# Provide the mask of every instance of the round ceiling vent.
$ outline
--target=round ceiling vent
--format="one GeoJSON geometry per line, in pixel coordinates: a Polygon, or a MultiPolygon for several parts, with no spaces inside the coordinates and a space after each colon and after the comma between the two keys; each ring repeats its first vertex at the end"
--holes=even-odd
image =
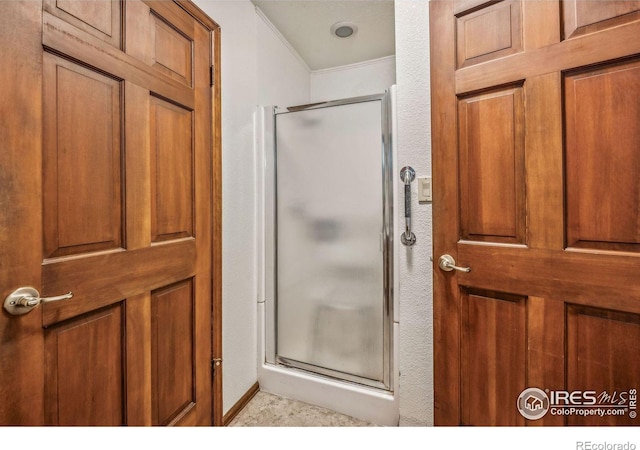
{"type": "Polygon", "coordinates": [[[357,33],[358,27],[354,24],[350,22],[339,22],[334,24],[331,28],[331,34],[340,38],[347,38],[357,33]]]}

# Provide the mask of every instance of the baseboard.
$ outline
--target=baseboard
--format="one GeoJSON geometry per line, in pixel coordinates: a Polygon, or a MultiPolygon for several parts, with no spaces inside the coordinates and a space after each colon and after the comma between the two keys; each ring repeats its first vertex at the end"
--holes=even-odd
{"type": "Polygon", "coordinates": [[[237,401],[223,417],[223,426],[227,426],[249,402],[260,390],[259,383],[257,382],[251,386],[247,392],[237,401]]]}

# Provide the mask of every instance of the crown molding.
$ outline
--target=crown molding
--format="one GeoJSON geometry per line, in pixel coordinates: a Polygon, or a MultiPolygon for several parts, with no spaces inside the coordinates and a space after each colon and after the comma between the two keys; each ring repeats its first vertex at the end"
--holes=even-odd
{"type": "Polygon", "coordinates": [[[259,7],[255,6],[255,10],[258,17],[260,17],[263,21],[281,41],[285,46],[300,63],[303,67],[308,73],[312,73],[312,71],[306,62],[301,56],[289,42],[280,32],[261,10],[259,7]]]}

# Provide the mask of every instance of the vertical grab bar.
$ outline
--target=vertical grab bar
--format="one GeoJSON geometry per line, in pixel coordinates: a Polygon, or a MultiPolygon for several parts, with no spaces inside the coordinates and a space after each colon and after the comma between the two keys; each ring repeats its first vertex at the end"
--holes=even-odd
{"type": "Polygon", "coordinates": [[[405,210],[405,220],[406,224],[405,229],[401,236],[401,241],[403,245],[408,246],[414,245],[416,241],[416,236],[411,230],[411,183],[415,178],[415,170],[409,166],[404,166],[400,172],[400,179],[404,182],[405,210]]]}

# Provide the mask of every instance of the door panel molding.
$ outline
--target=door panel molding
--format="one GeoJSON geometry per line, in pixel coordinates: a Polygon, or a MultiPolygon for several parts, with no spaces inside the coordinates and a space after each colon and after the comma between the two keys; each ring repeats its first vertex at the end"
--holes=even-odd
{"type": "Polygon", "coordinates": [[[183,416],[196,405],[195,370],[194,345],[195,328],[194,324],[195,312],[194,284],[192,278],[151,291],[152,332],[151,337],[152,386],[151,390],[154,394],[152,403],[153,419],[153,426],[170,424],[175,418],[183,416]],[[173,366],[176,370],[165,370],[173,366]]]}
{"type": "Polygon", "coordinates": [[[520,0],[513,1],[491,2],[480,7],[476,7],[469,10],[456,13],[456,39],[457,67],[461,68],[491,60],[522,51],[522,9],[520,0]],[[487,33],[488,28],[491,32],[487,33]]]}
{"type": "Polygon", "coordinates": [[[618,1],[603,5],[598,2],[588,2],[576,0],[566,0],[562,2],[563,24],[563,35],[565,39],[573,38],[584,34],[596,32],[602,30],[640,19],[640,1],[618,1]]]}
{"type": "Polygon", "coordinates": [[[524,144],[525,140],[524,99],[522,86],[502,88],[479,94],[462,97],[458,101],[459,157],[461,233],[461,239],[483,241],[526,244],[526,202],[524,144]],[[496,123],[501,124],[497,131],[493,128],[496,123]]]}
{"type": "Polygon", "coordinates": [[[70,426],[119,426],[126,423],[124,384],[125,359],[123,338],[124,334],[124,314],[122,302],[103,309],[70,320],[47,330],[45,336],[46,355],[45,370],[46,422],[51,425],[70,426]]]}
{"type": "Polygon", "coordinates": [[[61,19],[78,28],[102,40],[115,48],[121,48],[122,42],[122,2],[110,2],[62,0],[44,0],[43,5],[46,12],[61,19]]]}
{"type": "Polygon", "coordinates": [[[195,192],[194,163],[194,120],[192,112],[152,96],[150,100],[149,123],[151,154],[151,242],[158,242],[194,236],[194,196],[195,192]]]}
{"type": "Polygon", "coordinates": [[[461,401],[463,413],[461,424],[488,426],[511,425],[524,425],[524,418],[512,407],[513,401],[526,387],[527,298],[494,292],[466,290],[461,294],[462,325],[461,360],[461,401]]]}
{"type": "MultiPolygon", "coordinates": [[[[637,388],[637,377],[632,375],[640,373],[640,362],[636,356],[640,350],[640,314],[623,313],[595,308],[587,308],[569,304],[567,308],[567,389],[572,390],[594,390],[598,395],[599,404],[619,403],[623,400],[619,393],[626,392],[632,388],[637,388]],[[607,392],[612,398],[600,397],[601,392],[607,392]]],[[[621,425],[632,426],[637,425],[637,421],[626,415],[621,417],[611,416],[601,419],[573,416],[568,418],[568,425],[621,425]]]]}
{"type": "Polygon", "coordinates": [[[45,231],[44,258],[83,254],[88,252],[122,248],[124,244],[124,231],[122,193],[124,189],[121,164],[124,149],[121,139],[124,108],[121,100],[123,92],[121,82],[57,56],[44,52],[44,114],[43,165],[44,182],[43,209],[45,231]],[[85,102],[88,98],[93,107],[87,112],[85,102]]]}
{"type": "Polygon", "coordinates": [[[564,88],[565,130],[565,166],[567,222],[566,226],[567,246],[571,247],[640,252],[640,190],[637,185],[640,174],[640,154],[637,149],[640,138],[640,126],[637,119],[640,115],[640,59],[635,59],[567,74],[563,77],[564,88]]]}

